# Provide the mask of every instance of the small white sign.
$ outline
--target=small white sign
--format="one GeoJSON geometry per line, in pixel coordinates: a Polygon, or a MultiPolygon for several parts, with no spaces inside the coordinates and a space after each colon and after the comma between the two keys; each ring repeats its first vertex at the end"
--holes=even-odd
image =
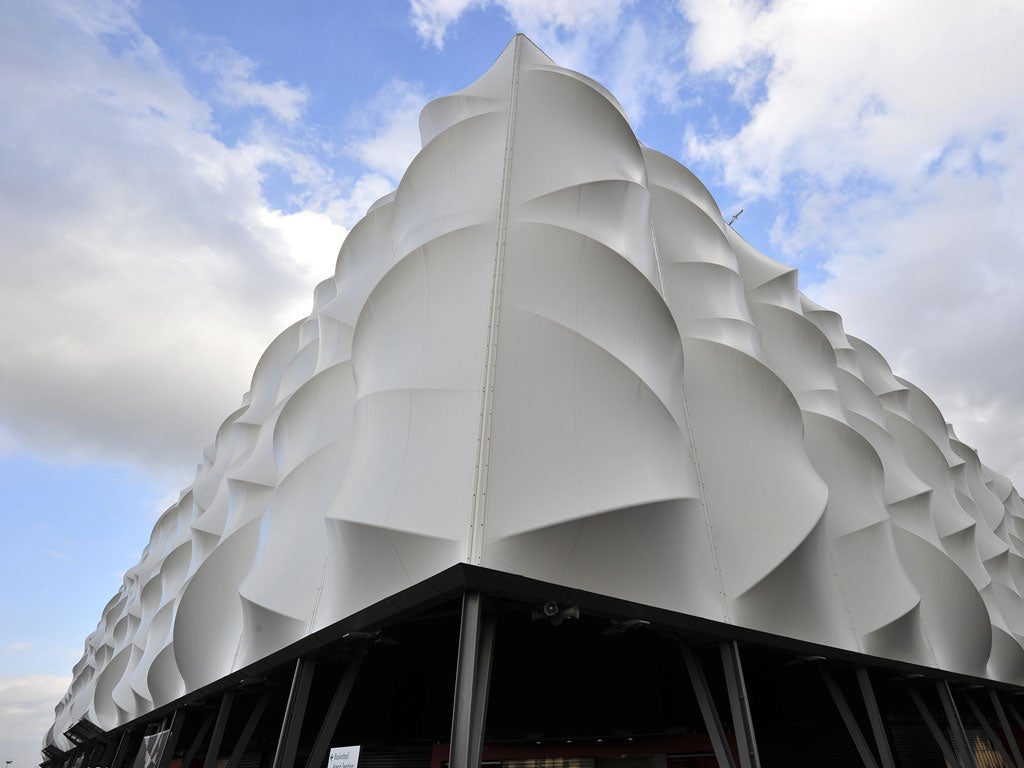
{"type": "Polygon", "coordinates": [[[359,759],[360,745],[343,747],[331,748],[327,768],[357,768],[359,759]]]}

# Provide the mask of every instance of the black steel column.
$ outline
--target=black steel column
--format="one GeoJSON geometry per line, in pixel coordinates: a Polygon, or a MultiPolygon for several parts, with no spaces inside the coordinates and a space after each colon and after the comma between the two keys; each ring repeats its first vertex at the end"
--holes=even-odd
{"type": "MultiPolygon", "coordinates": [[[[265,690],[252,711],[237,741],[227,764],[227,768],[238,768],[245,751],[271,698],[271,690],[265,690]]],[[[188,768],[186,765],[181,768],[188,768]]]]}
{"type": "Polygon", "coordinates": [[[294,768],[295,759],[304,718],[306,706],[315,668],[315,660],[308,658],[298,658],[296,662],[295,669],[279,737],[272,768],[294,768]]]}
{"type": "Polygon", "coordinates": [[[1009,710],[1014,719],[1022,730],[1024,730],[1024,719],[1017,710],[1012,701],[1006,701],[1006,709],[1009,710]]]}
{"type": "Polygon", "coordinates": [[[99,765],[105,768],[110,766],[122,741],[126,738],[127,731],[122,733],[121,739],[111,739],[108,743],[107,747],[100,761],[99,765]]]}
{"type": "Polygon", "coordinates": [[[868,670],[863,667],[857,667],[856,674],[866,709],[881,763],[883,768],[895,768],[895,762],[892,754],[888,737],[873,688],[868,670]]]}
{"type": "Polygon", "coordinates": [[[119,743],[109,768],[120,768],[129,750],[130,744],[133,739],[134,731],[130,728],[126,728],[119,743]]]}
{"type": "Polygon", "coordinates": [[[99,765],[99,758],[102,758],[108,746],[102,741],[97,741],[93,746],[89,753],[86,764],[90,768],[99,765]]]}
{"type": "Polygon", "coordinates": [[[336,730],[352,690],[360,668],[368,649],[367,641],[362,641],[355,649],[354,654],[346,668],[340,680],[306,763],[306,768],[319,768],[326,758],[330,744],[330,740],[336,730]]]}
{"type": "Polygon", "coordinates": [[[711,739],[716,759],[721,768],[736,768],[732,752],[729,748],[728,741],[701,665],[690,647],[684,642],[680,642],[680,647],[690,680],[698,702],[708,735],[711,739]]]}
{"type": "Polygon", "coordinates": [[[177,742],[184,724],[185,718],[185,712],[184,708],[179,708],[174,712],[169,729],[169,733],[164,745],[158,765],[158,768],[168,768],[176,748],[177,742]]]}
{"type": "Polygon", "coordinates": [[[879,768],[877,763],[841,689],[828,668],[822,664],[818,664],[818,669],[846,727],[849,734],[854,743],[863,764],[867,768],[879,768]]]}
{"type": "Polygon", "coordinates": [[[1017,768],[1024,768],[1024,759],[1021,754],[1018,744],[1010,724],[1007,719],[1004,709],[998,695],[994,689],[989,689],[989,695],[998,719],[1007,741],[1014,757],[1017,768]]]}
{"type": "Polygon", "coordinates": [[[938,680],[935,684],[955,742],[962,755],[962,761],[966,768],[977,768],[967,735],[948,684],[947,680],[938,680]]]}
{"type": "Polygon", "coordinates": [[[912,684],[908,684],[907,689],[910,696],[922,717],[929,731],[939,747],[948,766],[954,767],[963,765],[956,756],[931,713],[919,693],[912,684]]]}
{"type": "Polygon", "coordinates": [[[189,768],[210,729],[213,724],[215,716],[211,711],[204,719],[193,740],[182,759],[181,768],[189,768]]]}
{"type": "MultiPolygon", "coordinates": [[[[203,768],[216,768],[223,736],[226,729],[234,696],[233,691],[227,691],[222,696],[216,721],[203,764],[203,768]]],[[[188,768],[186,765],[181,768],[188,768]]]]}
{"type": "Polygon", "coordinates": [[[981,726],[987,737],[999,753],[1003,761],[1004,765],[1008,768],[1012,768],[1014,763],[1001,740],[988,722],[980,708],[968,692],[964,697],[975,718],[981,726]]]}
{"type": "Polygon", "coordinates": [[[737,641],[723,641],[720,646],[733,720],[733,728],[736,735],[739,755],[742,768],[760,768],[760,762],[738,646],[737,641]]]}
{"type": "Polygon", "coordinates": [[[449,762],[450,768],[478,768],[481,764],[487,704],[495,630],[495,617],[484,604],[485,600],[479,592],[471,591],[463,594],[462,613],[459,643],[449,762]]]}

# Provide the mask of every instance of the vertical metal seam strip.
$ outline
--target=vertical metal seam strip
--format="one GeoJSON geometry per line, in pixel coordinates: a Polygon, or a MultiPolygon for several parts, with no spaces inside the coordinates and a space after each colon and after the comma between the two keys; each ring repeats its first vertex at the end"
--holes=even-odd
{"type": "MultiPolygon", "coordinates": [[[[681,393],[691,453],[694,465],[700,500],[703,512],[706,531],[720,596],[723,614],[723,621],[728,624],[733,624],[729,607],[728,599],[724,583],[724,577],[719,559],[707,497],[706,487],[703,480],[698,452],[694,436],[690,411],[686,394],[685,383],[682,384],[681,393]]],[[[684,372],[686,362],[684,357],[684,372]]]]}
{"type": "Polygon", "coordinates": [[[314,630],[315,622],[321,599],[328,569],[329,557],[325,555],[323,563],[320,581],[318,586],[309,624],[307,634],[312,634],[314,630]]]}
{"type": "MultiPolygon", "coordinates": [[[[724,583],[724,579],[715,541],[713,528],[699,459],[685,387],[685,376],[686,362],[684,354],[683,364],[684,368],[684,381],[681,385],[681,396],[690,451],[694,467],[698,493],[703,513],[708,543],[720,595],[724,621],[732,624],[724,583]]],[[[657,269],[661,296],[667,307],[667,290],[665,284],[656,231],[653,220],[649,217],[649,231],[657,269]]]]}
{"type": "MultiPolygon", "coordinates": [[[[658,274],[660,291],[663,300],[667,300],[667,294],[662,267],[659,250],[653,218],[648,219],[650,236],[658,274]]],[[[648,196],[650,196],[650,190],[648,189],[648,196]]]]}
{"type": "MultiPolygon", "coordinates": [[[[850,609],[836,563],[833,554],[831,545],[826,535],[824,544],[833,580],[839,600],[845,614],[851,631],[851,635],[855,643],[858,651],[863,652],[863,644],[861,640],[861,636],[856,627],[852,610],[850,609]]],[[[823,511],[823,516],[827,513],[828,501],[826,499],[826,505],[823,511]]]]}
{"type": "Polygon", "coordinates": [[[494,390],[501,309],[501,298],[508,225],[511,169],[517,108],[517,97],[522,34],[517,34],[514,39],[513,63],[510,81],[509,108],[498,215],[487,345],[486,349],[477,457],[469,538],[468,561],[478,566],[482,562],[483,530],[485,524],[494,390]]]}

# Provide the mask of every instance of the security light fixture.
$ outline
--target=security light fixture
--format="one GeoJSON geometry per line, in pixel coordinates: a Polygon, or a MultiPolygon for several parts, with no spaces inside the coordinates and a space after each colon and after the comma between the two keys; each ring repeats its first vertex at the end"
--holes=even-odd
{"type": "Polygon", "coordinates": [[[569,606],[562,609],[556,601],[547,601],[540,606],[531,610],[531,620],[537,620],[546,618],[555,626],[562,624],[565,619],[577,619],[581,616],[579,606],[569,606]]]}

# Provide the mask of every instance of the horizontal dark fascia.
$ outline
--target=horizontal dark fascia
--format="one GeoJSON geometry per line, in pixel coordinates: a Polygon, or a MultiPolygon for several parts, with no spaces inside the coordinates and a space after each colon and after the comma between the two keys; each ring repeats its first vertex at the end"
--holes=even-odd
{"type": "Polygon", "coordinates": [[[497,603],[524,608],[550,601],[565,605],[576,605],[587,615],[611,619],[639,619],[650,623],[650,628],[695,645],[732,639],[752,647],[847,663],[858,666],[889,670],[894,674],[946,680],[968,686],[979,686],[1019,693],[1024,692],[1023,687],[988,679],[959,674],[938,668],[870,655],[716,621],[501,571],[467,564],[457,564],[419,583],[390,596],[257,661],[110,731],[108,737],[166,717],[181,707],[194,706],[223,691],[238,688],[244,681],[262,678],[300,657],[318,654],[337,645],[348,633],[373,631],[392,625],[454,599],[469,590],[479,591],[497,603]]]}

